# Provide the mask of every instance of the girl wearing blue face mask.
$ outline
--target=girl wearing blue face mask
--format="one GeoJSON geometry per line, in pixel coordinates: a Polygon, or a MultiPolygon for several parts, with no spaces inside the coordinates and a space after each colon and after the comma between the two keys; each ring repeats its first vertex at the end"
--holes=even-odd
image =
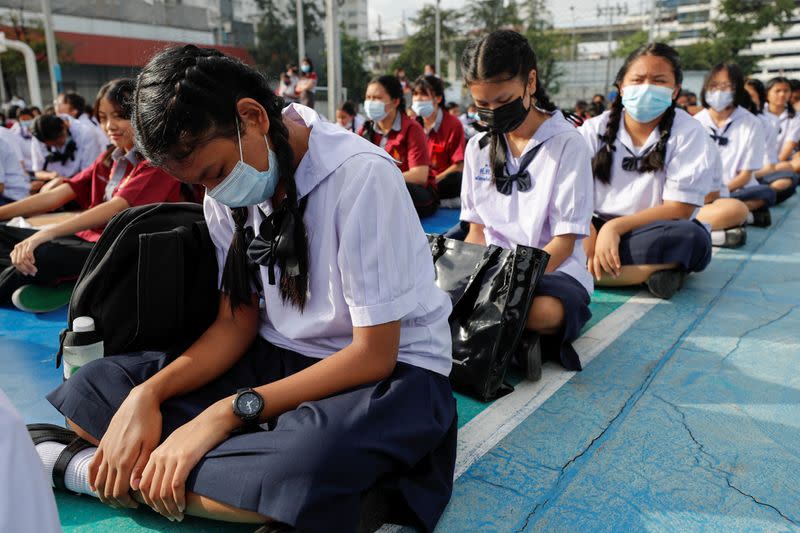
{"type": "Polygon", "coordinates": [[[396,164],[384,150],[319,117],[312,109],[296,104],[285,107],[259,72],[214,50],[185,46],[162,50],[144,67],[137,80],[133,117],[139,146],[154,164],[170,170],[182,181],[207,187],[204,210],[220,271],[219,317],[193,345],[181,354],[139,353],[104,358],[87,365],[47,397],[89,443],[90,464],[80,472],[90,483],[75,488],[118,508],[144,503],[172,521],[190,514],[237,522],[280,522],[268,528],[311,532],[356,531],[363,494],[373,486],[386,487],[398,500],[402,523],[431,532],[451,495],[456,447],[456,411],[448,377],[452,363],[448,296],[436,286],[430,249],[396,164]]]}
{"type": "Polygon", "coordinates": [[[300,103],[313,109],[315,100],[315,91],[318,80],[318,76],[314,70],[313,63],[310,58],[305,57],[300,66],[300,78],[296,85],[295,90],[300,103]]]}
{"type": "Polygon", "coordinates": [[[691,218],[712,188],[713,174],[719,166],[717,153],[710,147],[702,126],[683,110],[677,109],[674,101],[680,90],[682,72],[677,52],[665,44],[655,43],[640,47],[628,57],[614,81],[620,92],[609,110],[585,123],[580,130],[594,154],[592,162],[595,181],[592,237],[584,240],[589,269],[600,286],[613,286],[645,284],[653,295],[669,299],[683,284],[687,273],[703,270],[711,259],[710,232],[691,218]]]}
{"type": "Polygon", "coordinates": [[[406,114],[402,86],[398,78],[386,75],[374,79],[367,85],[364,106],[368,120],[361,127],[359,135],[385,150],[396,162],[403,175],[410,195],[420,217],[430,216],[437,210],[439,201],[437,193],[428,181],[430,161],[425,132],[418,122],[406,114]]]}
{"type": "Polygon", "coordinates": [[[464,129],[459,119],[445,109],[444,86],[440,79],[434,76],[423,76],[416,80],[412,89],[412,109],[425,130],[430,159],[428,184],[435,188],[441,200],[459,198],[461,190],[461,181],[464,164],[464,156],[465,142],[464,129]]]}

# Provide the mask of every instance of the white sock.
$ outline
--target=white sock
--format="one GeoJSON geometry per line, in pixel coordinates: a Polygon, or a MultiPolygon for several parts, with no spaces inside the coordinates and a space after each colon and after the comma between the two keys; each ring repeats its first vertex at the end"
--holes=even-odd
{"type": "Polygon", "coordinates": [[[725,240],[725,230],[712,230],[711,235],[712,245],[717,246],[724,244],[725,240]]]}
{"type": "Polygon", "coordinates": [[[748,224],[753,224],[754,220],[754,217],[752,212],[748,212],[746,222],[748,224]]]}
{"type": "MultiPolygon", "coordinates": [[[[96,451],[97,447],[91,447],[77,453],[72,459],[67,467],[65,474],[65,484],[67,489],[71,491],[96,497],[95,493],[90,490],[88,479],[88,467],[90,462],[96,451]]],[[[48,479],[52,483],[52,475],[54,467],[58,457],[66,445],[51,441],[47,441],[36,445],[36,449],[41,459],[48,479]]]]}

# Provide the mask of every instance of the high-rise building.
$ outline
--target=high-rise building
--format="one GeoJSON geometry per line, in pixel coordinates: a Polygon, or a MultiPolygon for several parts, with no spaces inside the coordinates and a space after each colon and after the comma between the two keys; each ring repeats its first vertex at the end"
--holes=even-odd
{"type": "Polygon", "coordinates": [[[368,0],[344,0],[344,2],[339,8],[339,17],[343,25],[344,31],[350,36],[354,37],[360,41],[366,43],[369,37],[368,16],[368,0]]]}

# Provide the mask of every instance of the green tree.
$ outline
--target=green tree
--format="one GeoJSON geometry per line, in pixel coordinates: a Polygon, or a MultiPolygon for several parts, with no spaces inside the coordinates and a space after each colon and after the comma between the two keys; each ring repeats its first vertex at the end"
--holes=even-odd
{"type": "MultiPolygon", "coordinates": [[[[6,31],[6,37],[11,40],[16,40],[29,45],[35,53],[37,63],[41,66],[46,66],[47,62],[46,47],[43,29],[41,21],[34,19],[24,19],[20,10],[19,12],[13,11],[0,18],[0,24],[11,29],[6,31]]],[[[10,50],[1,54],[2,67],[7,83],[17,76],[25,76],[26,70],[23,56],[18,52],[10,50]]],[[[59,63],[62,65],[72,63],[72,48],[69,44],[57,39],[56,45],[59,63]]]]}
{"type": "Polygon", "coordinates": [[[537,59],[537,74],[539,82],[549,94],[557,94],[560,89],[560,80],[566,72],[560,62],[567,58],[571,44],[571,39],[570,35],[552,28],[532,29],[525,33],[535,52],[537,59]]]}
{"type": "Polygon", "coordinates": [[[470,0],[467,6],[467,11],[470,19],[476,23],[476,29],[482,32],[490,32],[499,29],[512,27],[518,29],[522,28],[522,21],[519,14],[519,7],[516,0],[470,0]]]}
{"type": "Polygon", "coordinates": [[[719,62],[726,61],[736,62],[746,72],[750,72],[757,66],[757,57],[741,54],[742,51],[748,49],[753,41],[754,35],[769,25],[775,25],[781,33],[788,27],[796,3],[792,0],[775,0],[768,2],[760,0],[721,0],[719,7],[719,15],[713,22],[712,29],[706,33],[702,42],[679,48],[685,69],[709,69],[719,62]]]}
{"type": "Polygon", "coordinates": [[[643,30],[639,30],[619,40],[617,47],[614,53],[615,56],[625,58],[641,46],[647,44],[649,41],[649,32],[643,30]]]}
{"type": "Polygon", "coordinates": [[[256,29],[257,45],[252,51],[254,58],[264,71],[268,78],[273,79],[278,78],[285,70],[286,65],[297,61],[296,32],[292,33],[290,28],[283,24],[288,15],[278,6],[274,0],[259,0],[258,4],[263,13],[256,29]]]}
{"type": "MultiPolygon", "coordinates": [[[[411,79],[422,73],[425,63],[434,63],[435,19],[435,6],[431,4],[425,4],[411,21],[419,29],[407,41],[401,53],[393,62],[390,68],[392,72],[398,68],[403,68],[411,79]]],[[[441,9],[440,16],[442,51],[442,60],[445,61],[445,53],[448,49],[448,44],[458,41],[460,37],[459,26],[461,19],[461,15],[457,10],[441,9]]],[[[436,65],[437,72],[442,72],[442,65],[436,65]]],[[[457,54],[459,47],[453,48],[457,54]]]]}
{"type": "Polygon", "coordinates": [[[357,39],[348,35],[344,30],[341,34],[342,77],[343,86],[348,88],[348,98],[352,101],[359,102],[363,100],[371,74],[364,67],[364,47],[361,42],[357,39]]]}

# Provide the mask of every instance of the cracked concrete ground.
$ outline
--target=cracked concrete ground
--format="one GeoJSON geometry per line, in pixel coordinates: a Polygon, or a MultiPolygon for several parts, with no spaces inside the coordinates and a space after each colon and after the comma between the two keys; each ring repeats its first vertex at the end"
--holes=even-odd
{"type": "Polygon", "coordinates": [[[773,211],[774,226],[765,230],[749,229],[748,246],[736,251],[721,250],[704,273],[690,277],[687,288],[670,301],[655,307],[455,482],[454,497],[436,531],[800,531],[800,320],[800,201],[795,197],[773,211]]]}

